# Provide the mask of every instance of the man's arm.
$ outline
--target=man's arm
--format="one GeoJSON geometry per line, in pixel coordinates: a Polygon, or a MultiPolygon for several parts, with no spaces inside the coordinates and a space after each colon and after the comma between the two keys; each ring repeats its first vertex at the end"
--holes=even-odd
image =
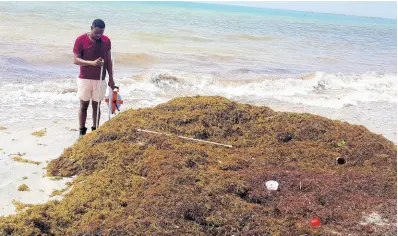
{"type": "Polygon", "coordinates": [[[113,80],[113,68],[111,54],[110,49],[107,54],[107,69],[109,77],[109,78],[113,80]]]}
{"type": "Polygon", "coordinates": [[[107,54],[107,66],[106,68],[108,72],[109,77],[109,81],[108,85],[113,89],[114,88],[113,71],[113,67],[111,55],[111,51],[109,50],[107,54]]]}

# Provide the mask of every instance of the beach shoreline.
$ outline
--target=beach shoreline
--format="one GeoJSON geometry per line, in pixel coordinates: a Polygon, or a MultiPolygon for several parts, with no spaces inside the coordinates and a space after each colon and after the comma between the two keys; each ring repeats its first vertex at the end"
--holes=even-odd
{"type": "Polygon", "coordinates": [[[0,130],[0,141],[1,145],[0,160],[0,195],[0,215],[16,214],[16,209],[12,202],[17,201],[26,204],[38,204],[47,202],[49,200],[58,199],[60,196],[50,197],[54,190],[60,190],[66,187],[66,183],[72,178],[65,178],[58,180],[53,180],[47,176],[45,168],[49,161],[60,156],[64,149],[72,145],[77,139],[78,135],[78,131],[71,131],[73,122],[61,120],[53,121],[34,120],[29,122],[24,122],[8,125],[5,130],[0,130]],[[23,159],[36,162],[41,164],[22,163],[14,160],[13,157],[19,157],[23,159]],[[25,184],[31,189],[28,191],[18,191],[18,186],[25,184]],[[46,130],[44,137],[39,137],[32,135],[33,132],[42,131],[46,130]]]}
{"type": "MultiPolygon", "coordinates": [[[[396,20],[377,19],[273,10],[249,11],[245,8],[211,5],[211,9],[195,3],[181,2],[176,4],[127,2],[115,4],[111,2],[43,3],[8,2],[0,4],[0,33],[2,49],[0,53],[0,85],[2,96],[0,103],[0,125],[8,128],[0,131],[0,215],[15,214],[13,200],[29,203],[41,203],[55,198],[50,196],[53,191],[63,189],[70,178],[54,181],[44,175],[47,162],[59,157],[63,151],[77,141],[79,135],[77,118],[79,106],[76,82],[80,68],[73,64],[73,49],[76,38],[89,31],[93,20],[98,17],[106,22],[105,35],[111,39],[114,62],[114,78],[124,102],[121,110],[153,107],[181,96],[220,96],[236,102],[258,106],[266,106],[278,112],[293,112],[314,114],[356,125],[362,125],[372,132],[381,135],[397,145],[397,53],[396,20]],[[39,165],[13,161],[13,155],[20,153],[19,157],[39,162],[39,165]],[[31,190],[26,192],[17,191],[20,184],[26,184],[31,190]],[[42,138],[31,134],[44,129],[46,133],[42,138]]],[[[92,109],[90,104],[86,126],[91,133],[92,119],[92,109]]],[[[102,124],[108,120],[106,105],[102,104],[102,124]]]]}

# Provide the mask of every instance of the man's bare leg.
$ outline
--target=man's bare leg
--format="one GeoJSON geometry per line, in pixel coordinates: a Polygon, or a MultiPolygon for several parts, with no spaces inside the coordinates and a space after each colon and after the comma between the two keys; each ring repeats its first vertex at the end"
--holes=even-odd
{"type": "Polygon", "coordinates": [[[78,115],[79,117],[79,123],[80,135],[84,135],[86,132],[87,128],[85,126],[87,116],[87,112],[89,104],[89,101],[84,101],[80,100],[80,106],[78,115]]]}
{"type": "MultiPolygon", "coordinates": [[[[92,130],[96,130],[97,126],[97,110],[98,102],[94,101],[92,101],[92,108],[93,110],[92,115],[93,123],[92,130]]],[[[101,113],[101,112],[99,109],[98,120],[98,124],[100,119],[101,113]]],[[[99,103],[100,105],[100,102],[99,103]]]]}

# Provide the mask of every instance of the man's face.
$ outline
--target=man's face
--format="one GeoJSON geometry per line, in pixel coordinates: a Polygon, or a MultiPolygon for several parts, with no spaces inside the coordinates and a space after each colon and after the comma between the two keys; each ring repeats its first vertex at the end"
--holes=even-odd
{"type": "Polygon", "coordinates": [[[95,27],[91,26],[91,37],[98,41],[99,41],[101,37],[104,32],[104,29],[98,28],[100,27],[95,27]]]}

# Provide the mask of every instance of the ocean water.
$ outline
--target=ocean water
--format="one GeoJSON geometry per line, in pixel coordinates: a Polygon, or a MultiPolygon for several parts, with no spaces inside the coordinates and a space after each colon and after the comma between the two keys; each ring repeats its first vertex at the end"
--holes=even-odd
{"type": "Polygon", "coordinates": [[[78,106],[75,80],[80,69],[72,63],[72,50],[75,38],[88,31],[93,18],[102,18],[106,24],[105,34],[112,40],[112,53],[115,59],[115,77],[125,101],[123,109],[153,106],[179,96],[206,95],[220,95],[237,101],[276,108],[283,106],[285,110],[310,107],[312,111],[327,109],[334,111],[357,108],[359,112],[367,103],[370,109],[379,109],[373,104],[382,104],[388,107],[387,112],[383,111],[380,117],[367,117],[375,122],[386,122],[389,127],[396,126],[397,48],[397,27],[396,20],[245,7],[183,2],[0,2],[0,88],[4,96],[0,101],[0,119],[3,124],[25,121],[32,119],[51,119],[56,118],[75,119],[78,106]]]}

